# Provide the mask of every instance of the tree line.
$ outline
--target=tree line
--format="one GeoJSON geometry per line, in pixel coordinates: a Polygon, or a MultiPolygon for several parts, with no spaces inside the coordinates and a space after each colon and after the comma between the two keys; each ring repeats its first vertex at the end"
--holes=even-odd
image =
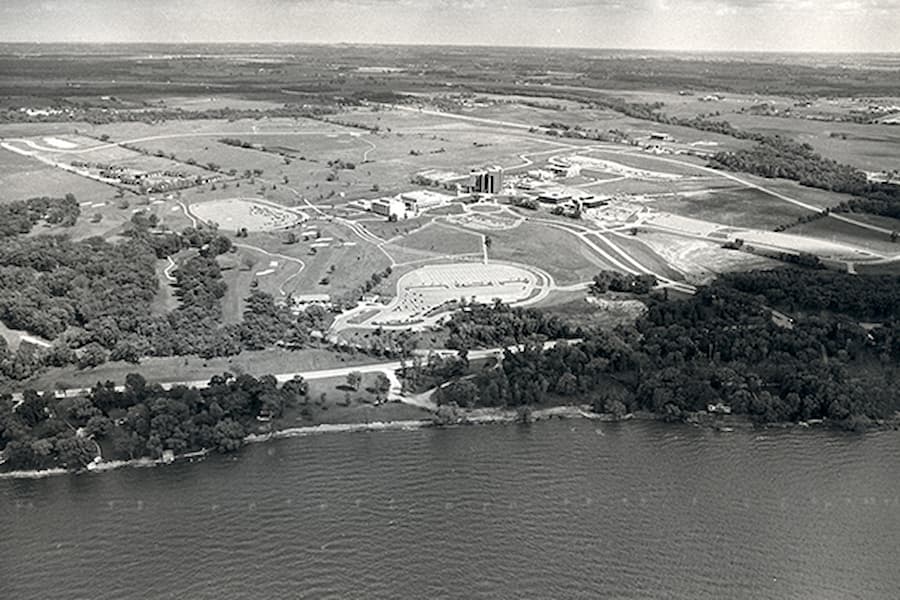
{"type": "Polygon", "coordinates": [[[4,341],[0,346],[0,379],[24,380],[46,367],[59,367],[73,364],[86,369],[114,359],[138,363],[141,357],[196,355],[207,358],[233,355],[248,349],[259,349],[281,343],[290,347],[303,347],[311,343],[311,331],[326,329],[331,316],[316,307],[295,315],[285,306],[276,304],[272,296],[252,289],[241,324],[222,324],[221,303],[227,289],[216,257],[234,250],[229,239],[212,229],[188,228],[181,232],[153,231],[155,219],[141,212],[134,214],[130,229],[122,240],[112,243],[96,237],[77,241],[58,235],[0,237],[0,320],[11,328],[23,330],[53,341],[51,348],[42,349],[23,344],[13,353],[4,341]],[[166,314],[154,314],[150,307],[158,290],[156,260],[184,251],[192,251],[173,272],[179,306],[166,314]]]}
{"type": "MultiPolygon", "coordinates": [[[[598,410],[645,410],[679,420],[720,402],[760,422],[789,421],[829,418],[854,428],[892,415],[900,408],[900,395],[895,392],[900,354],[900,278],[857,276],[858,287],[851,286],[847,274],[789,269],[725,276],[690,299],[667,301],[657,295],[648,299],[649,311],[632,327],[620,327],[613,331],[580,330],[581,341],[543,350],[540,337],[517,352],[506,352],[499,366],[452,380],[434,395],[439,402],[471,406],[517,406],[540,404],[556,399],[593,402],[598,410]],[[786,323],[772,315],[772,306],[805,310],[786,323]],[[864,327],[851,315],[885,319],[881,325],[864,327]]],[[[524,340],[507,332],[526,322],[539,323],[544,319],[537,310],[523,310],[527,315],[513,315],[508,308],[497,306],[471,310],[449,328],[479,334],[456,338],[460,349],[524,340]]],[[[548,333],[548,328],[539,328],[535,333],[548,333]]]]}
{"type": "Polygon", "coordinates": [[[720,152],[713,156],[710,162],[714,167],[772,178],[783,178],[796,181],[805,186],[852,195],[852,198],[831,209],[844,212],[863,212],[900,219],[900,184],[869,182],[866,174],[858,169],[821,156],[808,143],[800,143],[778,135],[762,137],[754,147],[733,152],[720,152]]]}
{"type": "Polygon", "coordinates": [[[200,450],[234,451],[242,445],[247,434],[258,427],[258,421],[281,417],[285,409],[307,400],[308,384],[298,377],[279,386],[273,376],[257,377],[225,373],[211,378],[207,387],[201,389],[178,386],[166,390],[157,384],[150,384],[139,374],[128,374],[123,391],[117,391],[111,382],[99,383],[84,396],[57,398],[51,393],[41,394],[29,389],[25,392],[21,403],[15,409],[10,396],[0,396],[0,451],[10,469],[43,469],[60,467],[75,470],[85,467],[100,454],[107,460],[125,460],[146,457],[158,459],[168,450],[176,454],[200,450]]]}

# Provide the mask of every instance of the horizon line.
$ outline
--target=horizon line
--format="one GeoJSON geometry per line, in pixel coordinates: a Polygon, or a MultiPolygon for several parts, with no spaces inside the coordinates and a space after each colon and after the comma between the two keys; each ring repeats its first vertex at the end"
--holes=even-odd
{"type": "Polygon", "coordinates": [[[900,55],[900,50],[872,50],[770,49],[688,49],[650,47],[603,47],[548,45],[472,44],[461,43],[453,44],[406,42],[367,42],[357,41],[335,42],[295,41],[205,41],[200,40],[188,41],[96,41],[52,40],[22,40],[18,41],[0,41],[0,46],[26,45],[93,46],[188,46],[195,45],[218,46],[291,46],[340,47],[387,47],[515,49],[544,50],[570,50],[604,52],[656,52],[690,54],[749,54],[772,55],[797,54],[841,55],[900,55]]]}

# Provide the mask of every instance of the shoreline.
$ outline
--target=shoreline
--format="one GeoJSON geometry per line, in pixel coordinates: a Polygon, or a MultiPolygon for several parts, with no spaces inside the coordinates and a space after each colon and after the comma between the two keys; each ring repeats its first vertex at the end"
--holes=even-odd
{"type": "MultiPolygon", "coordinates": [[[[593,412],[590,404],[578,405],[568,405],[527,410],[527,417],[523,422],[523,412],[515,409],[486,408],[466,409],[451,409],[451,414],[441,421],[436,413],[435,418],[424,420],[375,421],[364,423],[326,423],[281,429],[267,433],[252,433],[244,437],[244,444],[257,444],[282,439],[288,439],[322,434],[420,430],[425,429],[498,424],[529,423],[559,419],[580,419],[608,423],[623,423],[631,421],[649,422],[666,422],[662,416],[646,412],[630,413],[619,419],[611,414],[593,412]]],[[[54,476],[102,473],[123,468],[148,468],[204,458],[214,453],[215,449],[203,449],[177,455],[172,459],[143,457],[129,460],[116,460],[93,462],[83,469],[74,471],[59,467],[41,470],[27,470],[0,472],[0,480],[13,479],[41,479],[54,476]]],[[[744,416],[734,416],[725,421],[704,422],[684,420],[676,423],[724,433],[754,429],[816,429],[833,428],[834,424],[829,421],[774,423],[759,425],[744,416]]],[[[900,425],[900,416],[882,423],[873,423],[871,430],[897,429],[900,425]]]]}

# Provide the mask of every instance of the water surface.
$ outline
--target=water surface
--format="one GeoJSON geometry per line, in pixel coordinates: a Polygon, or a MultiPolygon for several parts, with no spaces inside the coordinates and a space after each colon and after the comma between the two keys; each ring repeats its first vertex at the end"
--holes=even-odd
{"type": "Polygon", "coordinates": [[[504,425],[435,430],[320,435],[249,446],[241,454],[164,467],[42,479],[0,481],[0,599],[244,598],[664,598],[691,600],[733,598],[892,599],[900,598],[900,433],[888,432],[859,436],[817,431],[738,432],[726,434],[656,423],[601,424],[584,421],[556,421],[528,426],[504,425]]]}

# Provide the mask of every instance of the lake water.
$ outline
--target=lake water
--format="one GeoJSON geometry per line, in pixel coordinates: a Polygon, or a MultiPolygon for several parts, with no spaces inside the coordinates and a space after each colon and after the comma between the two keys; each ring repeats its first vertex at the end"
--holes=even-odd
{"type": "Polygon", "coordinates": [[[311,436],[249,446],[237,455],[163,467],[43,479],[0,481],[0,599],[142,598],[231,599],[254,598],[666,598],[690,600],[735,598],[892,599],[900,598],[900,433],[886,432],[861,436],[808,430],[722,433],[654,423],[600,424],[584,421],[558,421],[536,424],[311,436]]]}

